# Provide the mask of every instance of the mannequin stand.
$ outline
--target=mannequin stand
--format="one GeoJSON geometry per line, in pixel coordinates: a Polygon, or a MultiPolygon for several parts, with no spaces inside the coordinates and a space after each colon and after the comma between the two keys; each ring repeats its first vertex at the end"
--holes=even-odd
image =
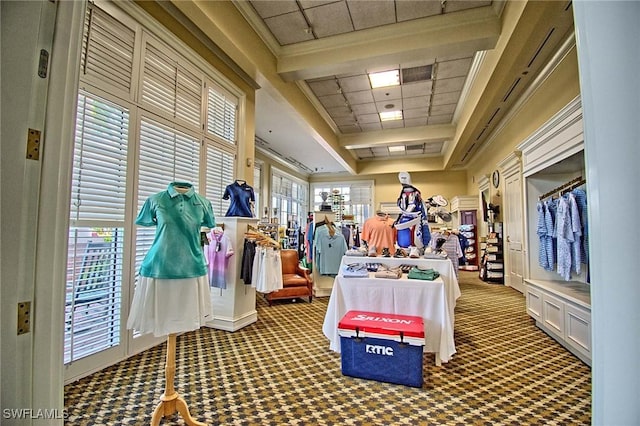
{"type": "Polygon", "coordinates": [[[181,415],[189,426],[206,426],[206,424],[195,420],[191,416],[187,405],[185,401],[174,389],[175,366],[176,334],[169,334],[167,344],[167,351],[165,373],[165,391],[161,399],[161,401],[155,409],[152,416],[151,425],[155,426],[159,425],[162,417],[166,417],[172,415],[177,412],[181,415]]]}

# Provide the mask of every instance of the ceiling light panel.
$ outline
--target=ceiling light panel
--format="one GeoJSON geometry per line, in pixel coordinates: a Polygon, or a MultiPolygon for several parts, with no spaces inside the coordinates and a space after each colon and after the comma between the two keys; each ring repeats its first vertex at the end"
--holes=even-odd
{"type": "Polygon", "coordinates": [[[383,87],[395,86],[399,86],[400,82],[399,74],[399,70],[394,70],[372,73],[369,74],[369,78],[372,89],[383,87]]]}
{"type": "Polygon", "coordinates": [[[389,146],[388,149],[390,153],[396,153],[400,152],[404,153],[405,151],[405,146],[403,145],[400,145],[396,146],[389,146]]]}
{"type": "Polygon", "coordinates": [[[398,110],[394,111],[383,111],[379,113],[380,117],[380,120],[384,122],[387,121],[396,120],[400,120],[403,118],[402,111],[398,110]]]}

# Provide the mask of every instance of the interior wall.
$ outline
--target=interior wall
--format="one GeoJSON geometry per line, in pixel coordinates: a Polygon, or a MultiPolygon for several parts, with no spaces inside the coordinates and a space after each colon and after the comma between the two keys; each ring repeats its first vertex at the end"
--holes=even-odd
{"type": "MultiPolygon", "coordinates": [[[[477,193],[478,181],[482,176],[490,176],[493,171],[497,169],[497,164],[513,152],[516,146],[525,139],[573,99],[580,94],[576,48],[574,46],[548,77],[505,125],[500,128],[499,132],[491,136],[490,141],[469,165],[467,185],[469,194],[477,193]]],[[[497,190],[491,186],[490,198],[487,202],[495,202],[497,190]]]]}

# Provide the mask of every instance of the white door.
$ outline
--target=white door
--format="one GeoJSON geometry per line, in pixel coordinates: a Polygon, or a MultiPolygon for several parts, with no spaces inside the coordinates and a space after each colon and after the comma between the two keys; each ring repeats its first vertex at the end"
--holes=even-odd
{"type": "Polygon", "coordinates": [[[505,284],[523,293],[525,291],[523,277],[524,264],[523,243],[523,225],[522,220],[523,216],[522,205],[522,190],[521,175],[518,173],[505,178],[505,206],[506,210],[505,221],[505,245],[507,249],[507,270],[505,284]]]}

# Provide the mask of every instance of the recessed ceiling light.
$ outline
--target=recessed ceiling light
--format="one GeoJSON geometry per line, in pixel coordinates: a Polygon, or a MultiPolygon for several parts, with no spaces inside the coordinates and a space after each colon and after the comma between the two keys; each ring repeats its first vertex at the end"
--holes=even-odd
{"type": "Polygon", "coordinates": [[[396,86],[400,84],[399,75],[399,70],[393,70],[381,72],[368,74],[370,81],[372,89],[380,87],[392,86],[396,86]]]}
{"type": "Polygon", "coordinates": [[[402,119],[403,117],[402,111],[390,111],[386,112],[381,112],[379,113],[380,119],[381,121],[385,121],[398,120],[402,119]]]}
{"type": "Polygon", "coordinates": [[[389,152],[404,152],[405,150],[405,146],[401,145],[399,146],[389,146],[388,148],[389,152]]]}

